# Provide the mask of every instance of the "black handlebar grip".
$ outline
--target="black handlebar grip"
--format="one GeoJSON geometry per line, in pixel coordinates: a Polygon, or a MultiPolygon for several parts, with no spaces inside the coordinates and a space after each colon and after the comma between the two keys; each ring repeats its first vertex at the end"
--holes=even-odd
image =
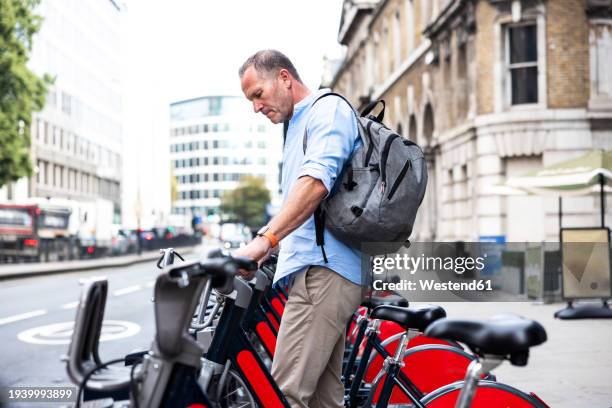
{"type": "Polygon", "coordinates": [[[232,257],[231,259],[235,265],[238,269],[244,269],[248,271],[253,271],[257,270],[258,266],[257,262],[249,258],[245,257],[232,257]]]}

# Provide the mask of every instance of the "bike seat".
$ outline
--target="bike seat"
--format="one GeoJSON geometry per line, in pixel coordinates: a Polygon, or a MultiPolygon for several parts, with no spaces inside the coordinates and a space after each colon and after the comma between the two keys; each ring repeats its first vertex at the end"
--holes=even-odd
{"type": "Polygon", "coordinates": [[[430,324],[437,320],[446,316],[445,310],[439,306],[427,305],[411,308],[402,307],[387,305],[375,307],[370,316],[371,318],[391,321],[397,323],[405,329],[415,329],[423,332],[430,324]]]}
{"type": "Polygon", "coordinates": [[[443,319],[432,324],[425,332],[426,336],[449,339],[461,342],[465,344],[478,354],[483,355],[487,354],[501,356],[508,356],[513,365],[526,365],[529,348],[547,341],[546,330],[536,321],[513,315],[501,315],[484,320],[443,319]]]}
{"type": "Polygon", "coordinates": [[[408,307],[409,303],[405,298],[399,295],[388,295],[386,296],[372,296],[362,301],[361,305],[369,309],[373,309],[379,306],[388,305],[403,307],[408,307]]]}

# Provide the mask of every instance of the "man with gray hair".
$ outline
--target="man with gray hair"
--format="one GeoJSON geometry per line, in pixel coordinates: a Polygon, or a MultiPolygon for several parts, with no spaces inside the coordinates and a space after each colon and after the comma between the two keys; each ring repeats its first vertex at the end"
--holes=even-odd
{"type": "Polygon", "coordinates": [[[274,283],[284,278],[292,283],[278,335],[272,374],[292,407],[342,407],[344,390],[341,375],[346,324],[361,302],[360,252],[343,244],[324,229],[325,253],[317,246],[313,214],[321,201],[330,194],[346,162],[360,142],[356,118],[350,106],[336,95],[317,99],[329,90],[310,91],[302,81],[290,60],[281,52],[274,50],[262,50],[248,58],[239,70],[242,89],[247,99],[252,102],[255,113],[261,113],[274,123],[288,122],[283,158],[283,171],[281,185],[283,193],[283,205],[277,216],[258,232],[254,240],[236,252],[237,256],[246,256],[261,262],[282,240],[274,283]],[[308,149],[303,152],[303,138],[306,130],[308,137],[308,149]]]}

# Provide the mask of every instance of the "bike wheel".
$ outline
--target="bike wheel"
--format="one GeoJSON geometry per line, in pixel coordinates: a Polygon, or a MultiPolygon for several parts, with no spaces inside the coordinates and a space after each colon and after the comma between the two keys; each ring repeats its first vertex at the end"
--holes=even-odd
{"type": "MultiPolygon", "coordinates": [[[[396,349],[400,338],[404,331],[400,326],[392,322],[382,322],[381,327],[381,333],[378,337],[383,340],[382,343],[383,347],[388,351],[390,355],[394,355],[396,349]]],[[[364,376],[364,381],[368,383],[372,382],[377,373],[382,369],[384,360],[374,349],[370,357],[367,370],[364,376]]],[[[410,340],[408,345],[408,349],[426,345],[445,345],[460,348],[458,345],[444,340],[427,337],[423,335],[420,335],[410,340]]],[[[461,377],[454,380],[462,379],[464,377],[461,377]]],[[[442,385],[448,384],[450,382],[447,382],[442,385]]]]}
{"type": "MultiPolygon", "coordinates": [[[[465,376],[469,364],[473,361],[474,357],[457,347],[439,344],[416,346],[405,351],[403,361],[406,365],[400,370],[420,392],[422,396],[449,384],[462,380],[465,376]]],[[[395,386],[388,402],[392,405],[403,405],[412,403],[407,395],[395,386]]],[[[380,386],[372,385],[372,403],[378,402],[381,390],[380,386]]],[[[382,375],[382,384],[387,375],[382,375]]]]}
{"type": "MultiPolygon", "coordinates": [[[[497,407],[512,408],[549,408],[540,399],[533,394],[528,394],[508,385],[486,380],[480,380],[470,407],[473,408],[493,408],[497,407]]],[[[441,388],[425,396],[421,401],[427,408],[449,408],[454,407],[465,382],[460,381],[441,388]]]]}
{"type": "Polygon", "coordinates": [[[220,407],[225,408],[255,408],[256,404],[254,399],[244,382],[236,372],[232,370],[229,370],[224,383],[217,390],[217,401],[220,407]]]}

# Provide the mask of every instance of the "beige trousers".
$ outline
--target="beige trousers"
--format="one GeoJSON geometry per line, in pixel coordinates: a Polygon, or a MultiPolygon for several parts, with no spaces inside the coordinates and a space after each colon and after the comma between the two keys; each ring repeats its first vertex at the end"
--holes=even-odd
{"type": "Polygon", "coordinates": [[[351,282],[329,269],[318,266],[310,266],[308,270],[296,276],[287,301],[280,326],[272,368],[272,375],[292,407],[341,408],[343,404],[344,387],[341,381],[341,376],[346,324],[361,302],[361,287],[351,282]]]}

